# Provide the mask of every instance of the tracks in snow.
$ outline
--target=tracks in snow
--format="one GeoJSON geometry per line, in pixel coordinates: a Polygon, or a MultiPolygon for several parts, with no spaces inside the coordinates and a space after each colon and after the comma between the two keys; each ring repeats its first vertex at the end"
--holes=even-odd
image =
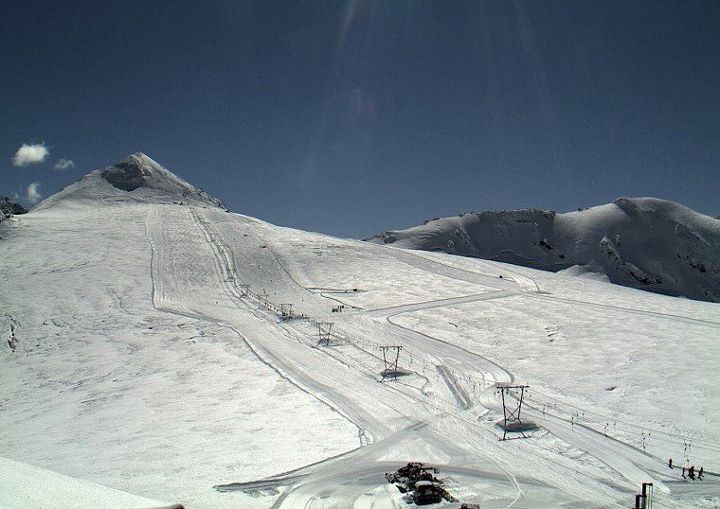
{"type": "MultiPolygon", "coordinates": [[[[261,357],[304,386],[310,386],[326,395],[358,426],[361,444],[368,445],[360,450],[348,452],[349,456],[341,455],[341,459],[333,459],[311,466],[315,480],[327,490],[327,485],[333,477],[337,462],[346,457],[351,458],[350,465],[356,465],[359,459],[358,455],[374,463],[377,455],[383,453],[387,445],[380,447],[378,442],[385,442],[388,437],[393,436],[396,441],[415,434],[419,426],[424,429],[428,421],[444,418],[440,408],[428,403],[421,394],[414,396],[401,389],[390,384],[378,384],[374,378],[366,379],[363,384],[348,384],[353,377],[353,373],[342,373],[344,385],[356,387],[362,402],[358,405],[358,400],[353,401],[337,387],[343,387],[343,383],[339,383],[335,386],[319,385],[315,379],[319,373],[305,370],[298,371],[297,365],[292,365],[292,355],[279,355],[274,348],[274,342],[265,340],[261,343],[250,341],[261,357]],[[393,434],[378,420],[374,418],[374,412],[378,410],[378,405],[384,398],[396,401],[393,405],[402,408],[415,408],[422,411],[416,417],[409,415],[403,417],[412,424],[393,434]],[[369,398],[362,393],[369,389],[380,393],[374,398],[369,398]],[[328,467],[322,470],[323,474],[318,476],[316,471],[327,463],[328,467]],[[370,408],[364,408],[369,402],[370,408]],[[368,438],[375,438],[374,443],[368,438]],[[365,391],[360,390],[364,384],[365,391]]],[[[234,267],[228,265],[232,259],[225,247],[216,246],[223,242],[212,230],[212,226],[202,221],[194,211],[193,216],[216,255],[216,261],[219,265],[218,275],[230,298],[237,307],[254,313],[258,312],[248,307],[246,302],[242,301],[234,285],[241,278],[234,271],[234,267]]],[[[279,500],[277,506],[284,503],[287,496],[291,494],[290,500],[296,500],[298,495],[304,500],[311,500],[318,489],[317,485],[308,493],[302,495],[302,487],[307,484],[304,480],[279,500]]],[[[338,483],[341,498],[347,501],[355,499],[363,493],[357,493],[355,488],[338,483]]],[[[445,437],[441,442],[448,451],[453,451],[456,447],[445,437]]],[[[484,454],[487,459],[503,470],[497,458],[484,454]]],[[[437,433],[432,433],[428,440],[439,444],[437,433]]],[[[372,470],[372,482],[376,485],[379,476],[375,476],[375,466],[372,470]]],[[[292,345],[297,343],[286,337],[283,343],[292,345]]],[[[503,477],[509,476],[515,484],[514,477],[505,470],[503,477]]],[[[352,466],[353,476],[360,473],[352,466]]],[[[279,327],[274,323],[265,324],[274,328],[279,327]]],[[[313,353],[323,354],[312,348],[313,353]]],[[[291,505],[295,505],[294,501],[287,501],[291,505]]]]}
{"type": "MultiPolygon", "coordinates": [[[[500,366],[473,352],[395,323],[392,318],[400,314],[425,309],[507,297],[527,292],[505,289],[480,294],[353,313],[354,326],[363,327],[365,319],[376,330],[415,347],[424,354],[436,358],[436,370],[456,402],[453,409],[437,407],[415,388],[410,392],[400,384],[378,384],[366,374],[355,373],[337,359],[309,346],[299,330],[276,323],[269,314],[259,310],[243,299],[236,285],[243,277],[237,271],[233,254],[210,224],[204,221],[194,209],[190,209],[193,219],[213,253],[217,276],[229,301],[243,313],[230,317],[206,308],[196,313],[157,307],[161,310],[212,321],[229,328],[243,340],[259,359],[292,383],[330,406],[358,426],[359,448],[300,469],[290,477],[278,480],[295,486],[278,499],[276,506],[312,501],[317,494],[328,491],[351,505],[367,490],[345,485],[342,478],[365,475],[374,483],[377,476],[377,461],[391,444],[420,437],[445,451],[448,456],[466,455],[469,451],[497,466],[503,474],[482,473],[485,477],[497,475],[512,482],[517,491],[510,505],[520,498],[525,488],[498,453],[490,450],[479,451],[469,444],[484,433],[475,416],[467,411],[475,403],[453,374],[453,370],[481,370],[490,381],[512,381],[512,375],[500,366]],[[437,427],[448,418],[457,419],[463,429],[442,431],[437,427]],[[262,342],[245,332],[257,327],[259,322],[262,327],[262,342]],[[456,446],[458,440],[471,440],[466,446],[456,446]],[[398,408],[412,410],[404,414],[398,408]],[[391,331],[381,323],[392,325],[391,331]],[[353,387],[353,392],[347,393],[347,387],[353,387]]],[[[544,417],[549,431],[581,449],[586,450],[634,483],[658,463],[656,459],[628,454],[627,444],[620,442],[606,451],[606,438],[593,430],[573,433],[560,418],[544,417]]],[[[463,277],[470,279],[476,277],[469,273],[463,277]]]]}
{"type": "Polygon", "coordinates": [[[6,314],[9,324],[9,333],[7,339],[7,343],[12,352],[16,352],[18,346],[17,331],[19,326],[19,322],[15,316],[11,314],[6,314]]]}

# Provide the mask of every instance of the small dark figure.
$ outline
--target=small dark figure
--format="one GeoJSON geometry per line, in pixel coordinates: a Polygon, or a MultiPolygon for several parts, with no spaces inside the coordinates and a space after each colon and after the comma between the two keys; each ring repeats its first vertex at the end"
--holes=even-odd
{"type": "Polygon", "coordinates": [[[695,471],[694,466],[691,466],[688,471],[688,477],[693,480],[695,479],[695,471]]]}
{"type": "Polygon", "coordinates": [[[686,470],[684,466],[682,469],[682,478],[686,478],[685,477],[686,470]]]}
{"type": "Polygon", "coordinates": [[[673,468],[672,459],[673,458],[670,458],[668,464],[669,468],[671,469],[673,468]]]}
{"type": "Polygon", "coordinates": [[[698,477],[699,480],[703,480],[702,479],[704,473],[704,470],[702,466],[701,466],[699,470],[698,477]]]}

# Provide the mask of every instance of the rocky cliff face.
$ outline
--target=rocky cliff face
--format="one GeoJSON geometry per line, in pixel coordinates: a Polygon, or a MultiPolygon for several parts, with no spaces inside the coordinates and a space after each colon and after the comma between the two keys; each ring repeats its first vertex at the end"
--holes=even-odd
{"type": "Polygon", "coordinates": [[[22,205],[12,202],[8,197],[2,196],[0,199],[0,222],[14,215],[24,214],[28,212],[22,205]]]}

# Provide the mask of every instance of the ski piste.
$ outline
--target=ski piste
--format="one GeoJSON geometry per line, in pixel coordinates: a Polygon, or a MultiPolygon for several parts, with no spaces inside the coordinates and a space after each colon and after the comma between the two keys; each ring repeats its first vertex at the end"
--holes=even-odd
{"type": "Polygon", "coordinates": [[[443,488],[459,501],[488,507],[631,506],[643,483],[653,482],[653,507],[711,507],[717,500],[718,422],[720,395],[711,381],[718,368],[718,305],[649,293],[568,274],[558,274],[492,261],[403,249],[294,230],[228,211],[141,153],[115,167],[128,169],[140,185],[129,191],[117,187],[98,170],[25,214],[2,222],[0,249],[2,333],[14,343],[2,342],[3,410],[0,414],[0,449],[7,458],[135,495],[197,507],[395,507],[406,503],[384,475],[412,462],[431,464],[442,472],[443,488]],[[521,415],[538,426],[523,439],[502,441],[503,404],[497,389],[505,384],[528,385],[521,415]],[[382,346],[403,346],[394,375],[383,380],[382,346]],[[703,481],[681,478],[682,466],[705,466],[703,481]]]}

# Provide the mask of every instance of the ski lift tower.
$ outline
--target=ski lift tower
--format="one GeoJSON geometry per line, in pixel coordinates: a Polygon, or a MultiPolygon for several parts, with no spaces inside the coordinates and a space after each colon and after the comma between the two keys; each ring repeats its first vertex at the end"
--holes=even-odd
{"type": "Polygon", "coordinates": [[[503,423],[502,421],[503,434],[502,441],[507,440],[507,432],[519,432],[521,436],[515,438],[527,438],[523,432],[526,429],[530,429],[536,426],[532,423],[526,423],[530,426],[526,426],[521,419],[521,412],[524,395],[524,391],[530,386],[524,385],[497,384],[496,386],[501,395],[503,407],[503,423]]]}
{"type": "Polygon", "coordinates": [[[397,381],[398,365],[399,355],[403,347],[398,345],[387,345],[379,347],[383,354],[384,368],[382,372],[382,377],[381,381],[383,381],[392,374],[395,381],[397,381]]]}
{"type": "Polygon", "coordinates": [[[281,317],[292,318],[294,315],[293,303],[287,303],[285,304],[281,304],[281,317]]]}
{"type": "Polygon", "coordinates": [[[319,337],[318,346],[324,342],[326,346],[330,345],[331,334],[331,330],[334,322],[317,322],[318,332],[319,337]]]}
{"type": "Polygon", "coordinates": [[[269,295],[267,291],[268,290],[263,289],[261,293],[258,297],[260,302],[261,307],[265,308],[270,309],[269,295]]]}

